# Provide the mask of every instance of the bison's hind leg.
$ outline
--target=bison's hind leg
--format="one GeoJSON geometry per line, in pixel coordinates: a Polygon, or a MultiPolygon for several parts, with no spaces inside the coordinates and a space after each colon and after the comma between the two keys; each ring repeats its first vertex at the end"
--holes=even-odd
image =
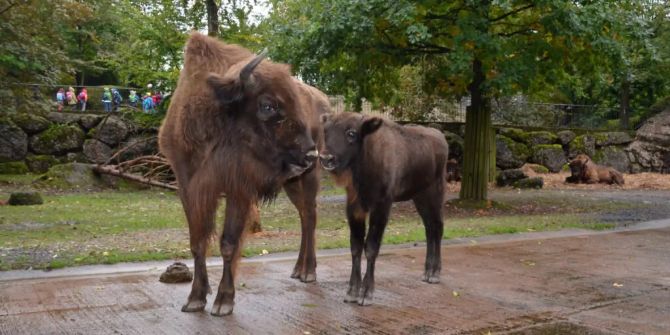
{"type": "Polygon", "coordinates": [[[427,244],[427,253],[425,263],[425,271],[422,280],[428,283],[436,284],[440,282],[441,263],[441,242],[444,228],[442,212],[442,208],[444,197],[443,189],[437,183],[434,185],[417,195],[413,200],[418,212],[422,219],[425,229],[427,244]]]}
{"type": "Polygon", "coordinates": [[[312,282],[316,281],[316,273],[315,232],[317,219],[316,204],[316,198],[319,187],[318,169],[314,168],[309,172],[294,180],[287,182],[284,186],[287,195],[298,211],[301,223],[301,244],[298,258],[296,264],[290,278],[300,279],[303,282],[312,282]]]}

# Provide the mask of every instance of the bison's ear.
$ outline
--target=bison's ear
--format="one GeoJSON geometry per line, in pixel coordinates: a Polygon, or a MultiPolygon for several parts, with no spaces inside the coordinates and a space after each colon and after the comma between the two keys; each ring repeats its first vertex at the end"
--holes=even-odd
{"type": "Polygon", "coordinates": [[[225,79],[217,74],[213,73],[210,73],[207,78],[207,84],[209,85],[218,101],[223,104],[229,104],[240,100],[243,98],[244,92],[243,87],[239,81],[235,80],[225,79]]]}
{"type": "Polygon", "coordinates": [[[365,138],[364,137],[373,133],[378,130],[383,123],[382,119],[377,117],[374,117],[367,119],[362,123],[360,134],[361,138],[365,138]]]}

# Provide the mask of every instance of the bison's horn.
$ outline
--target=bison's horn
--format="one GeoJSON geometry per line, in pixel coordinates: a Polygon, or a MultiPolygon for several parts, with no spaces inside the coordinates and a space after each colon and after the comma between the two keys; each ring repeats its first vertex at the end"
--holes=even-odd
{"type": "Polygon", "coordinates": [[[251,75],[254,70],[262,61],[266,56],[268,51],[267,52],[267,48],[266,48],[246,65],[244,67],[241,71],[240,74],[240,79],[243,84],[247,84],[251,75]]]}

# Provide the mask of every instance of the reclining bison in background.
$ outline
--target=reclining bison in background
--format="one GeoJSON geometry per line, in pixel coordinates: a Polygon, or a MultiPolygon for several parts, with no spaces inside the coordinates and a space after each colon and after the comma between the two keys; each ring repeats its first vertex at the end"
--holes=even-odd
{"type": "Polygon", "coordinates": [[[227,45],[213,38],[194,33],[187,42],[184,65],[166,117],[159,133],[160,149],[170,163],[179,183],[179,193],[189,226],[191,252],[194,258],[194,279],[188,300],[181,310],[185,312],[202,311],[206,304],[206,295],[210,292],[205,261],[209,238],[215,229],[215,215],[221,193],[226,195],[226,209],[220,248],[224,263],[223,274],[211,313],[215,315],[228,315],[233,311],[235,293],[234,280],[245,225],[252,219],[250,214],[259,201],[273,199],[282,186],[299,212],[302,226],[302,238],[300,252],[292,277],[308,282],[316,279],[315,239],[316,209],[315,199],[318,189],[318,169],[314,166],[322,140],[319,115],[328,111],[328,99],[320,92],[291,78],[289,66],[263,60],[263,55],[255,56],[244,48],[234,45],[227,45]]]}
{"type": "Polygon", "coordinates": [[[595,163],[585,154],[578,154],[569,164],[571,175],[565,179],[565,182],[570,183],[585,183],[589,184],[600,183],[624,185],[624,180],[623,176],[620,172],[613,168],[599,165],[595,163]]]}
{"type": "Polygon", "coordinates": [[[435,129],[416,126],[401,126],[391,121],[349,113],[322,117],[325,135],[325,146],[320,157],[321,166],[334,175],[338,185],[346,187],[347,197],[346,214],[350,228],[352,267],[346,302],[358,302],[361,306],[370,304],[374,289],[374,269],[384,230],[387,224],[392,203],[412,199],[425,227],[427,240],[427,253],[423,280],[430,283],[438,283],[441,269],[441,241],[443,233],[443,222],[442,211],[448,154],[448,145],[442,133],[435,129]],[[367,271],[361,284],[361,255],[364,247],[367,260],[367,271]],[[366,237],[365,220],[370,212],[369,229],[366,237]]]}

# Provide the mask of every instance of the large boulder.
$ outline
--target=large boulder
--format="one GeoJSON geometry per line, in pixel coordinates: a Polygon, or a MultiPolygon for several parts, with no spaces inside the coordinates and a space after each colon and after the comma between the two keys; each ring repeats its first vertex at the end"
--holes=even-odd
{"type": "Polygon", "coordinates": [[[30,147],[32,151],[38,154],[63,154],[72,151],[79,151],[84,141],[85,135],[83,131],[77,126],[70,125],[54,124],[45,131],[31,137],[30,140],[30,147]]]}
{"type": "Polygon", "coordinates": [[[79,118],[78,123],[80,126],[87,130],[89,130],[93,128],[98,125],[103,118],[102,116],[93,114],[84,114],[79,118]]]}
{"type": "Polygon", "coordinates": [[[631,172],[635,173],[645,171],[660,171],[664,165],[662,157],[670,151],[670,147],[658,145],[653,143],[642,141],[634,141],[625,149],[628,153],[629,159],[632,164],[631,172]]]}
{"type": "Polygon", "coordinates": [[[46,116],[46,118],[50,121],[54,123],[63,124],[77,124],[82,115],[80,114],[75,113],[55,112],[49,112],[46,116]]]}
{"type": "Polygon", "coordinates": [[[496,185],[502,187],[511,185],[520,180],[528,178],[528,176],[520,169],[507,169],[509,170],[504,170],[498,173],[496,177],[496,185]]]}
{"type": "Polygon", "coordinates": [[[51,122],[45,118],[37,115],[25,113],[20,113],[13,116],[12,118],[15,124],[22,128],[26,133],[30,135],[38,133],[48,129],[51,124],[51,122]]]}
{"type": "Polygon", "coordinates": [[[648,142],[660,146],[670,147],[670,109],[668,109],[663,112],[656,115],[648,119],[638,130],[636,134],[638,140],[648,142]]]}
{"type": "Polygon", "coordinates": [[[496,135],[496,165],[504,170],[518,168],[524,164],[530,155],[530,151],[525,144],[515,141],[503,135],[496,135]]]}
{"type": "Polygon", "coordinates": [[[115,146],[125,139],[129,135],[130,128],[124,121],[119,118],[115,116],[110,116],[107,118],[102,120],[95,128],[91,130],[92,134],[92,137],[101,141],[110,146],[115,146]]]}
{"type": "Polygon", "coordinates": [[[24,131],[8,118],[0,118],[0,162],[5,162],[23,160],[27,154],[28,146],[28,136],[24,131]]]}
{"type": "Polygon", "coordinates": [[[68,163],[66,164],[60,164],[52,166],[47,173],[44,174],[36,181],[35,186],[44,186],[49,188],[70,189],[92,189],[104,186],[102,180],[97,176],[95,174],[90,164],[74,163],[68,163]]]}
{"type": "Polygon", "coordinates": [[[567,162],[564,152],[560,144],[541,144],[533,147],[533,154],[531,159],[535,163],[540,164],[548,168],[550,171],[555,173],[561,171],[561,169],[567,162]]]}
{"type": "MultiPolygon", "coordinates": [[[[125,150],[120,155],[120,160],[124,161],[147,155],[153,155],[159,152],[157,136],[132,136],[120,146],[120,150],[125,150]]],[[[450,158],[453,150],[457,150],[458,146],[449,142],[450,158]]]]}
{"type": "Polygon", "coordinates": [[[625,151],[621,148],[614,146],[610,146],[597,150],[597,151],[593,158],[595,162],[601,165],[608,166],[612,167],[619,171],[623,173],[628,173],[630,170],[630,163],[629,158],[625,151]]]}
{"type": "Polygon", "coordinates": [[[556,134],[560,143],[563,145],[567,145],[572,141],[575,139],[576,135],[573,131],[567,130],[562,130],[564,131],[560,131],[556,134]]]}
{"type": "Polygon", "coordinates": [[[87,139],[83,145],[83,152],[89,162],[94,163],[104,163],[110,158],[112,154],[112,150],[109,146],[102,142],[95,139],[87,139]]]}
{"type": "Polygon", "coordinates": [[[25,162],[21,161],[18,161],[14,162],[8,162],[0,163],[0,174],[24,174],[28,172],[29,171],[28,167],[25,162]]]}
{"type": "Polygon", "coordinates": [[[520,129],[516,128],[500,128],[498,132],[499,135],[502,135],[511,139],[517,142],[527,143],[528,139],[528,133],[520,129]]]}
{"type": "Polygon", "coordinates": [[[598,147],[627,144],[633,141],[633,139],[628,133],[624,132],[605,132],[603,133],[599,133],[594,135],[595,139],[595,145],[598,147]]]}
{"type": "Polygon", "coordinates": [[[51,166],[58,164],[58,160],[54,156],[48,155],[28,155],[25,160],[26,165],[31,172],[41,174],[47,172],[51,166]]]}
{"type": "Polygon", "coordinates": [[[462,137],[454,133],[448,131],[444,131],[445,139],[447,140],[449,147],[449,158],[452,159],[452,158],[461,161],[463,155],[464,141],[462,137]]]}
{"type": "Polygon", "coordinates": [[[528,133],[527,132],[527,137],[526,144],[532,147],[533,146],[543,144],[552,144],[557,143],[558,137],[554,134],[550,132],[546,131],[533,131],[528,133]]]}
{"type": "Polygon", "coordinates": [[[595,154],[595,138],[591,135],[586,134],[575,137],[573,141],[569,143],[569,158],[571,159],[575,157],[580,154],[585,154],[590,157],[593,157],[595,154]]]}
{"type": "Polygon", "coordinates": [[[34,205],[43,204],[43,200],[40,194],[36,192],[16,192],[11,194],[7,204],[14,206],[29,205],[34,205]]]}

